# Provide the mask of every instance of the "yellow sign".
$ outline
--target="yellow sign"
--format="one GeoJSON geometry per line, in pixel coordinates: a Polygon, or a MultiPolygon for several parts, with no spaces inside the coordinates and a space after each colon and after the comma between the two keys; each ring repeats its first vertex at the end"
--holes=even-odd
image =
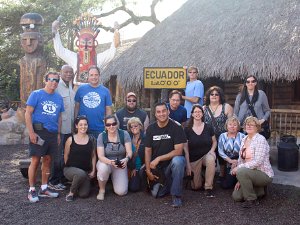
{"type": "Polygon", "coordinates": [[[186,86],[186,80],[187,78],[186,69],[182,68],[170,68],[164,67],[166,68],[150,67],[144,67],[144,88],[159,89],[184,89],[186,86]]]}

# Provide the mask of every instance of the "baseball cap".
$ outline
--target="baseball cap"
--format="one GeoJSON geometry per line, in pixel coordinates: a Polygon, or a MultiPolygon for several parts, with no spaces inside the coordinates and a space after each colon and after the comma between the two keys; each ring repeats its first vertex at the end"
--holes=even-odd
{"type": "Polygon", "coordinates": [[[128,97],[133,96],[136,98],[136,94],[132,92],[129,92],[126,96],[126,98],[130,98],[128,97]]]}

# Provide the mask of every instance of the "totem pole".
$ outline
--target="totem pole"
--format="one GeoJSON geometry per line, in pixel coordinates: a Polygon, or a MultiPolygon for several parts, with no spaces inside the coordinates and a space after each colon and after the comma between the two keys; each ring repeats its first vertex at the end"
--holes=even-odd
{"type": "Polygon", "coordinates": [[[21,18],[20,23],[23,29],[23,33],[21,35],[21,45],[25,52],[25,56],[20,60],[20,91],[21,107],[25,107],[27,99],[32,91],[43,87],[43,77],[46,71],[46,61],[43,55],[43,38],[39,30],[39,26],[43,25],[44,20],[40,14],[34,13],[26,13],[21,18]]]}
{"type": "Polygon", "coordinates": [[[100,31],[100,23],[97,18],[92,15],[88,13],[84,13],[84,14],[74,21],[74,28],[77,39],[76,43],[75,43],[78,48],[78,53],[73,52],[63,47],[58,30],[60,22],[60,17],[52,23],[52,30],[54,37],[54,46],[56,55],[66,62],[67,64],[71,66],[76,73],[76,82],[87,82],[87,72],[88,68],[92,65],[97,65],[101,70],[112,60],[116,53],[116,49],[119,45],[120,41],[120,35],[118,31],[118,25],[119,24],[115,23],[114,34],[114,39],[109,49],[101,53],[96,54],[96,48],[98,44],[96,39],[100,31]]]}

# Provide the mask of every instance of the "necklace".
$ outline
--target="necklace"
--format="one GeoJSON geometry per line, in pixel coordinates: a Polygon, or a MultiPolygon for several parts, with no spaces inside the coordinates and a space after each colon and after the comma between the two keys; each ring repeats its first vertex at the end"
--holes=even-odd
{"type": "Polygon", "coordinates": [[[214,110],[212,107],[213,106],[209,106],[211,110],[213,115],[215,115],[215,113],[218,108],[220,104],[218,104],[215,108],[214,110]]]}

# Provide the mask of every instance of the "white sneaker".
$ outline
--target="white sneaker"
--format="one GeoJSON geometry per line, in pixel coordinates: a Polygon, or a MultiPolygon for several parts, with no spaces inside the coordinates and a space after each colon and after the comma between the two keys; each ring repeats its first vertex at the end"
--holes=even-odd
{"type": "Polygon", "coordinates": [[[100,192],[100,190],[97,196],[97,200],[99,200],[103,201],[104,200],[105,192],[100,192]]]}

